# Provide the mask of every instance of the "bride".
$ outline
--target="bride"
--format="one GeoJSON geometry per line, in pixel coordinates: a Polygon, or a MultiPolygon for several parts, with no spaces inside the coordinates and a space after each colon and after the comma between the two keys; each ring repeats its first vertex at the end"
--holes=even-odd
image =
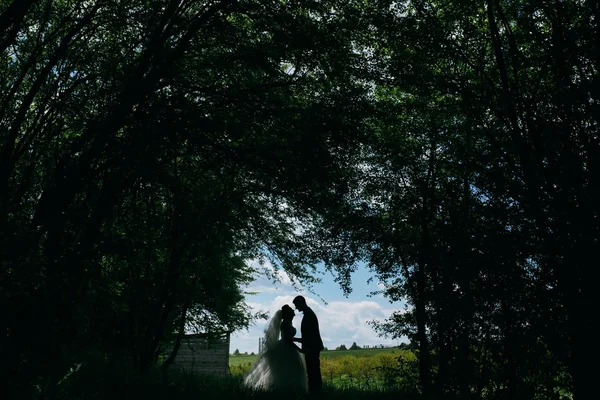
{"type": "Polygon", "coordinates": [[[263,348],[260,352],[257,360],[245,377],[243,382],[246,387],[259,390],[280,391],[307,392],[307,379],[304,364],[300,354],[302,351],[292,340],[297,331],[292,324],[292,320],[295,314],[291,306],[285,305],[277,311],[265,329],[265,339],[263,348]],[[281,332],[281,340],[279,337],[281,332]]]}

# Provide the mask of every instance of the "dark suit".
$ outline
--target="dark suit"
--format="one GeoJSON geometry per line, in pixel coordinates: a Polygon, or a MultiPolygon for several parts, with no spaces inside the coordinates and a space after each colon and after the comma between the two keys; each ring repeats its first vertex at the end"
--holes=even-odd
{"type": "Polygon", "coordinates": [[[318,320],[314,312],[308,306],[303,312],[303,316],[301,324],[302,344],[302,348],[305,353],[305,357],[308,379],[309,392],[314,395],[322,392],[322,380],[320,366],[320,353],[324,347],[320,334],[318,320]]]}

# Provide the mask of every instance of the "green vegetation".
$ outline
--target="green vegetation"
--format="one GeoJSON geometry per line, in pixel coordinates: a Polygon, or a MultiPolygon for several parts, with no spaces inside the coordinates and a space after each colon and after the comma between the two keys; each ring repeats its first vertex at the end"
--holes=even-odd
{"type": "MultiPolygon", "coordinates": [[[[67,385],[60,385],[58,396],[64,400],[72,400],[134,399],[161,400],[165,399],[176,400],[188,400],[192,398],[221,399],[281,399],[281,393],[255,392],[242,387],[242,375],[223,376],[203,375],[198,376],[190,375],[174,370],[165,375],[156,370],[151,370],[145,376],[128,375],[122,370],[123,375],[105,370],[95,370],[97,374],[108,375],[102,380],[112,385],[98,386],[96,382],[99,375],[78,376],[67,385]]],[[[400,396],[404,399],[417,399],[418,397],[391,387],[377,389],[372,387],[351,386],[340,382],[333,383],[324,381],[324,394],[327,399],[362,399],[366,396],[377,399],[392,399],[400,396]]]]}
{"type": "Polygon", "coordinates": [[[397,353],[402,351],[396,348],[376,348],[362,349],[358,348],[360,349],[349,351],[325,351],[321,353],[321,358],[334,359],[340,357],[344,357],[349,356],[353,357],[368,356],[373,356],[380,353],[397,353]]]}
{"type": "MultiPolygon", "coordinates": [[[[581,400],[595,392],[595,331],[589,309],[597,294],[594,261],[600,252],[600,10],[598,1],[483,0],[479,1],[401,0],[0,0],[0,282],[2,389],[14,398],[112,398],[116,386],[131,397],[183,395],[166,379],[186,328],[199,332],[243,329],[260,316],[252,312],[244,288],[258,271],[274,275],[283,270],[296,282],[308,286],[317,280],[316,267],[321,264],[348,293],[358,263],[366,264],[385,297],[407,305],[372,327],[387,337],[408,339],[418,362],[403,358],[389,370],[404,379],[386,381],[404,393],[422,393],[425,398],[556,400],[566,396],[581,400]]],[[[342,379],[374,381],[350,359],[342,358],[345,372],[330,379],[337,391],[342,379]]],[[[205,389],[193,380],[175,382],[191,391],[205,389]]]]}
{"type": "MultiPolygon", "coordinates": [[[[346,389],[353,388],[364,390],[370,389],[381,391],[396,389],[408,392],[416,390],[417,382],[416,357],[412,352],[395,348],[374,348],[372,349],[360,349],[352,351],[322,351],[321,356],[321,367],[324,380],[333,388],[342,388],[346,389]]],[[[229,362],[231,375],[237,376],[245,374],[256,360],[257,356],[231,356],[229,362]]]]}
{"type": "Polygon", "coordinates": [[[230,368],[231,367],[233,367],[243,365],[250,365],[254,363],[258,357],[257,355],[241,355],[239,356],[230,356],[229,361],[230,368]]]}
{"type": "MultiPolygon", "coordinates": [[[[401,351],[396,348],[372,348],[370,349],[361,349],[355,350],[350,353],[342,351],[330,351],[326,350],[321,353],[321,359],[333,359],[341,357],[350,356],[358,357],[361,356],[373,356],[380,353],[390,353],[395,354],[401,351]]],[[[257,359],[257,355],[239,355],[231,354],[229,360],[230,367],[233,366],[246,365],[254,363],[257,359]]]]}

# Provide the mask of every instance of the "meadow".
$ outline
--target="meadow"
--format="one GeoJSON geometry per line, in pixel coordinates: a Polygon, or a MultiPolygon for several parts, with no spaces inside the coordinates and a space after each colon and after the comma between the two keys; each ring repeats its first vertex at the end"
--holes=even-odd
{"type": "MultiPolygon", "coordinates": [[[[346,350],[326,350],[321,353],[321,359],[333,359],[350,356],[355,357],[367,357],[382,353],[390,353],[394,354],[404,351],[397,348],[368,348],[370,349],[346,350]]],[[[242,354],[238,355],[230,355],[229,362],[230,367],[236,367],[242,365],[251,364],[255,362],[258,356],[255,354],[247,355],[249,354],[242,354]]]]}
{"type": "MultiPolygon", "coordinates": [[[[321,353],[321,368],[324,384],[333,390],[352,390],[381,392],[400,391],[404,393],[414,393],[417,386],[418,376],[415,354],[410,351],[393,348],[375,348],[371,349],[325,351],[321,353]]],[[[232,377],[242,377],[257,359],[257,355],[240,355],[238,356],[230,356],[229,366],[232,377]]]]}
{"type": "MultiPolygon", "coordinates": [[[[245,374],[257,359],[256,355],[230,356],[230,375],[197,375],[188,373],[174,366],[162,372],[158,365],[141,375],[134,372],[130,364],[111,357],[89,361],[87,368],[75,372],[56,387],[50,397],[47,390],[34,389],[28,398],[36,400],[116,400],[121,399],[168,400],[211,399],[225,399],[256,400],[281,399],[281,393],[256,391],[246,388],[242,383],[245,374]]],[[[419,387],[418,365],[415,353],[409,350],[395,348],[325,351],[321,355],[321,367],[324,385],[321,399],[350,400],[368,398],[378,400],[396,399],[409,400],[423,400],[419,387]]],[[[553,400],[573,399],[568,391],[546,394],[542,392],[536,396],[517,396],[507,397],[502,387],[495,392],[488,392],[486,388],[478,398],[497,399],[501,398],[553,400]]],[[[429,400],[457,400],[456,394],[449,393],[429,398],[429,400]]],[[[290,399],[307,397],[303,395],[289,393],[284,396],[290,399]]]]}
{"type": "MultiPolygon", "coordinates": [[[[136,374],[129,363],[118,358],[104,357],[89,360],[86,367],[74,372],[50,392],[42,387],[32,388],[27,399],[42,400],[115,400],[124,399],[165,400],[186,400],[199,398],[210,399],[281,399],[281,394],[250,390],[242,385],[243,376],[258,356],[230,356],[230,375],[193,375],[173,366],[166,371],[161,371],[158,365],[144,374],[136,374]]],[[[322,398],[346,400],[369,398],[378,400],[391,399],[415,400],[419,398],[415,357],[410,351],[389,348],[337,351],[326,351],[322,353],[321,362],[324,385],[322,398]]],[[[288,399],[304,398],[306,396],[287,394],[288,399]]]]}

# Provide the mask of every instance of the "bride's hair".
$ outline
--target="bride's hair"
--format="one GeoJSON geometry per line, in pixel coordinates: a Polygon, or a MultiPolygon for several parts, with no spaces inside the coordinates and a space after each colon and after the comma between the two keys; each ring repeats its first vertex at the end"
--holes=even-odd
{"type": "Polygon", "coordinates": [[[282,306],[281,313],[282,311],[282,318],[288,320],[292,320],[295,314],[293,310],[290,306],[286,304],[287,305],[282,306]]]}

